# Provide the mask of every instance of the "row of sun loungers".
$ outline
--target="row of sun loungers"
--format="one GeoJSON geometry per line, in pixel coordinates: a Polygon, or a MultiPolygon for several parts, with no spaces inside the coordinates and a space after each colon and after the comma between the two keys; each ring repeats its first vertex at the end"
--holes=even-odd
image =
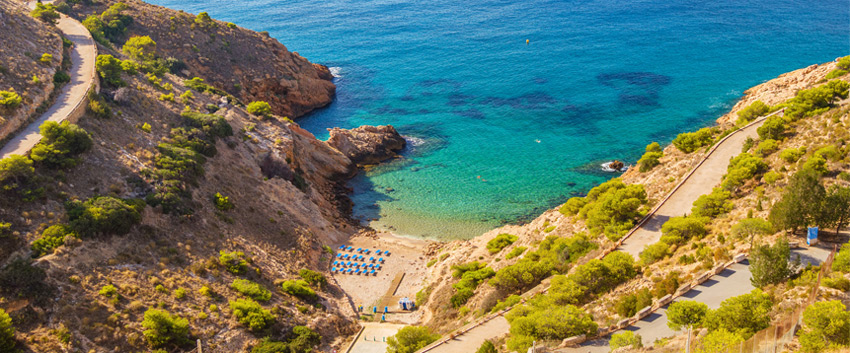
{"type": "MultiPolygon", "coordinates": [[[[339,253],[338,255],[337,253],[337,258],[344,260],[361,261],[365,262],[366,260],[365,256],[361,255],[353,255],[339,253]]],[[[377,258],[373,257],[369,257],[367,261],[374,262],[384,263],[384,259],[383,257],[377,258]]]]}
{"type": "Polygon", "coordinates": [[[371,270],[365,269],[346,268],[342,268],[332,267],[331,271],[333,272],[331,273],[351,274],[358,275],[369,275],[376,276],[377,274],[376,270],[374,269],[371,270]]]}
{"type": "Polygon", "coordinates": [[[379,270],[383,267],[379,264],[370,264],[353,262],[347,261],[349,262],[343,261],[336,261],[332,264],[336,267],[336,266],[343,267],[366,268],[379,270]]]}
{"type": "MultiPolygon", "coordinates": [[[[371,250],[366,248],[355,248],[351,246],[350,246],[343,245],[338,248],[341,251],[355,252],[362,254],[367,254],[367,255],[371,253],[371,250]]],[[[380,255],[389,256],[391,252],[378,249],[374,251],[376,255],[380,255]]]]}

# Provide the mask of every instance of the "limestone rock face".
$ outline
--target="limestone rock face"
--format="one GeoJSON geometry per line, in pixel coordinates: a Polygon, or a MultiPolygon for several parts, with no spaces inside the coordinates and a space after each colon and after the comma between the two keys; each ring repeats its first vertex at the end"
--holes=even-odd
{"type": "Polygon", "coordinates": [[[383,126],[362,126],[354,129],[348,130],[337,128],[329,129],[330,137],[327,143],[338,150],[349,158],[353,162],[359,165],[375,164],[388,159],[396,157],[398,152],[406,146],[406,142],[402,136],[390,125],[383,126]]]}

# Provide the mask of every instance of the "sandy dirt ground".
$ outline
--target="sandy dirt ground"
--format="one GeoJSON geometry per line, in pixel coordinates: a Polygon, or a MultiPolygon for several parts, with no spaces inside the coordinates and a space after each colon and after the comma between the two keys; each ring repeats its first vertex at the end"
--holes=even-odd
{"type": "Polygon", "coordinates": [[[370,264],[369,257],[384,257],[384,263],[376,276],[370,276],[337,273],[333,274],[334,279],[351,299],[355,307],[363,306],[365,314],[372,314],[372,306],[379,306],[386,295],[393,295],[389,307],[390,314],[387,315],[387,322],[414,323],[422,316],[422,311],[403,312],[398,305],[398,299],[405,297],[415,300],[416,293],[423,287],[426,275],[426,259],[423,255],[432,242],[425,240],[401,237],[396,236],[389,233],[378,233],[353,236],[346,244],[338,244],[334,246],[335,253],[352,254],[359,254],[355,251],[340,251],[339,246],[344,245],[372,250],[369,254],[362,254],[366,259],[365,263],[370,264]],[[404,277],[394,293],[388,293],[393,281],[399,273],[404,273],[404,277]],[[374,254],[377,249],[391,252],[388,256],[374,254]]]}

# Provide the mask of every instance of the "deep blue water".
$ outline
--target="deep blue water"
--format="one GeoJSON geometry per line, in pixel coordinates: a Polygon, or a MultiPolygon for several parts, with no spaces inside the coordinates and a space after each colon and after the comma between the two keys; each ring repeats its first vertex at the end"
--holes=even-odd
{"type": "Polygon", "coordinates": [[[850,52],[850,3],[846,0],[729,0],[697,1],[653,0],[631,1],[598,0],[568,1],[534,0],[401,1],[279,0],[243,1],[225,0],[147,0],[154,3],[194,13],[207,10],[213,17],[270,34],[311,61],[326,64],[337,72],[338,97],[330,107],[297,122],[323,139],[329,126],[354,127],[364,124],[392,124],[413,141],[405,160],[380,167],[354,179],[355,215],[367,219],[378,218],[375,227],[390,227],[400,234],[448,238],[468,238],[505,222],[525,219],[613,176],[599,172],[598,164],[614,158],[634,162],[650,141],[669,142],[678,133],[709,125],[730,107],[747,88],[791,70],[830,60],[850,52]]]}

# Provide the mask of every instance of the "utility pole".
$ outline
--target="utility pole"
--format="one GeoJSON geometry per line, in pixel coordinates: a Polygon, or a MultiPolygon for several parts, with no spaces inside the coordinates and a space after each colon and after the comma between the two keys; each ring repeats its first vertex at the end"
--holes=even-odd
{"type": "Polygon", "coordinates": [[[689,325],[688,328],[687,334],[686,353],[690,353],[690,349],[691,343],[690,345],[691,337],[691,333],[692,325],[689,325]]]}

